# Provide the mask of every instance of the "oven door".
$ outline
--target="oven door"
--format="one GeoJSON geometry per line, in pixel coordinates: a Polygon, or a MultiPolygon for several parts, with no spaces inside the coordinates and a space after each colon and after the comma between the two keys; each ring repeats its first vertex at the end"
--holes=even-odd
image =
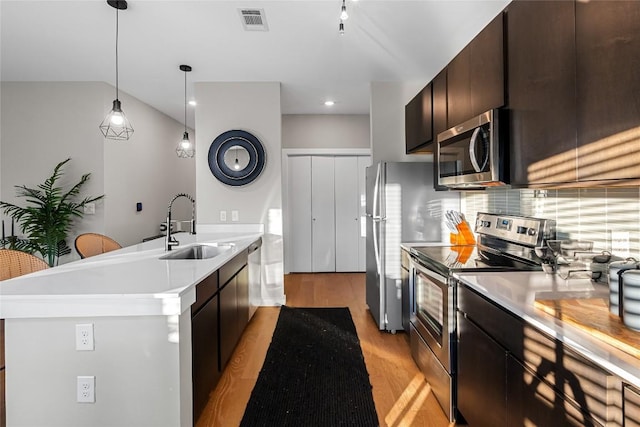
{"type": "Polygon", "coordinates": [[[454,291],[453,287],[449,285],[446,278],[426,268],[412,259],[411,265],[410,284],[414,292],[414,301],[411,318],[411,323],[448,373],[452,373],[452,345],[455,344],[452,336],[455,332],[454,291]]]}

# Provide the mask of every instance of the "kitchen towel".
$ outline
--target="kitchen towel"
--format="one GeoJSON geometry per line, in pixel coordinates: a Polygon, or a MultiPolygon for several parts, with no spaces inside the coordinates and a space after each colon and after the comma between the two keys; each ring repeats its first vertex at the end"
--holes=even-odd
{"type": "Polygon", "coordinates": [[[373,400],[372,390],[356,330],[348,308],[294,308],[282,306],[274,334],[263,365],[242,419],[241,427],[270,426],[379,426],[378,419],[373,400]]]}

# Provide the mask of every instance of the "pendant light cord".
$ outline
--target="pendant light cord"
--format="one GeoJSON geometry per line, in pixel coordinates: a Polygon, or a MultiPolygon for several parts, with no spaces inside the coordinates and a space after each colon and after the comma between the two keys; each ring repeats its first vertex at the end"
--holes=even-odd
{"type": "Polygon", "coordinates": [[[116,99],[118,99],[118,69],[118,43],[119,23],[118,17],[119,15],[119,10],[120,9],[116,8],[116,44],[115,48],[116,58],[115,65],[116,63],[116,99]]]}
{"type": "Polygon", "coordinates": [[[184,116],[185,134],[187,131],[187,71],[184,71],[184,116]]]}

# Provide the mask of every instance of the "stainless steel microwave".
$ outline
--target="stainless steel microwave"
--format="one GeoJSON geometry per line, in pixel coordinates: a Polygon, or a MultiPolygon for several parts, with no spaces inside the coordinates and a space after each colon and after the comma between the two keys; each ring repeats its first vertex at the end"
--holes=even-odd
{"type": "Polygon", "coordinates": [[[439,134],[437,138],[436,158],[438,169],[438,181],[439,185],[452,188],[467,189],[506,185],[506,155],[500,141],[499,110],[493,109],[439,134]]]}

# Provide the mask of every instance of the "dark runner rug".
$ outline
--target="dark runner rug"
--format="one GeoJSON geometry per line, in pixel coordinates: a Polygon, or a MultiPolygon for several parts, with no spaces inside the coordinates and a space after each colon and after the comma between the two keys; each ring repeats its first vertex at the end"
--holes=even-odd
{"type": "Polygon", "coordinates": [[[293,308],[282,306],[272,340],[263,365],[247,406],[241,423],[242,427],[271,426],[379,426],[368,375],[356,330],[348,308],[293,308]]]}

